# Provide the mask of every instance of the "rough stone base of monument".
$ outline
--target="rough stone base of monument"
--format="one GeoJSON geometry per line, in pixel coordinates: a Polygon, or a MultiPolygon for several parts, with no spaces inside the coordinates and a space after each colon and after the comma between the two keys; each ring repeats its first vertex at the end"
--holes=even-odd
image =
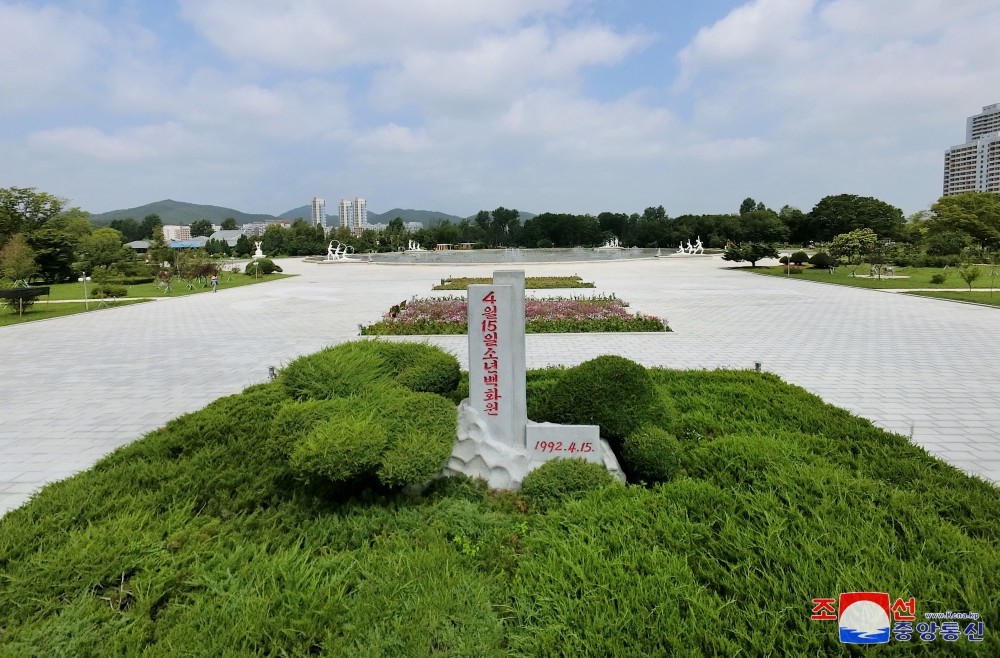
{"type": "Polygon", "coordinates": [[[490,436],[488,425],[467,399],[458,406],[458,437],[451,456],[442,473],[446,475],[464,474],[470,477],[484,479],[492,489],[519,490],[524,477],[547,461],[562,458],[579,458],[604,465],[610,473],[624,483],[625,477],[609,444],[599,437],[599,428],[595,426],[575,426],[528,422],[526,435],[527,445],[523,448],[512,446],[490,436]]]}

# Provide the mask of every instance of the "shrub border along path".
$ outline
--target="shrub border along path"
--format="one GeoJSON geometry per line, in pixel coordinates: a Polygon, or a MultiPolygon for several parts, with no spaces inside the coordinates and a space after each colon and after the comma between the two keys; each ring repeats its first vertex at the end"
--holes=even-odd
{"type": "MultiPolygon", "coordinates": [[[[832,403],[902,434],[967,471],[1000,480],[1000,418],[995,391],[1000,390],[1000,370],[995,367],[995,336],[1000,334],[1000,314],[989,308],[953,303],[941,314],[941,301],[902,295],[875,295],[845,286],[807,286],[773,277],[747,277],[717,258],[667,259],[596,263],[585,272],[598,286],[596,294],[616,293],[644,311],[668,318],[675,334],[530,334],[526,342],[529,369],[554,364],[573,365],[602,354],[620,354],[646,365],[686,369],[753,367],[754,362],[832,403]]],[[[425,292],[442,277],[439,266],[381,266],[362,263],[318,265],[282,259],[284,271],[302,275],[263,286],[246,286],[215,295],[190,295],[166,304],[138,304],[107,313],[83,314],[57,321],[2,328],[4,345],[17,346],[4,355],[5,370],[15,376],[0,378],[4,423],[0,425],[0,512],[22,503],[36,487],[90,466],[98,457],[164,424],[167,420],[266,379],[269,366],[280,367],[296,356],[357,337],[358,323],[376,321],[393,302],[425,292]]],[[[425,340],[445,347],[466,363],[464,335],[390,339],[425,340]]],[[[580,265],[532,264],[532,272],[569,275],[580,265]]],[[[486,276],[505,265],[452,268],[454,275],[486,276]]]]}

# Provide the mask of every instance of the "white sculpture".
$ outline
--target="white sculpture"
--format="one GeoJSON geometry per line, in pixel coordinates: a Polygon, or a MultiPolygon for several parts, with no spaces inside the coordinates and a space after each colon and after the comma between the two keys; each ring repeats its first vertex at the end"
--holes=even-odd
{"type": "Polygon", "coordinates": [[[524,271],[499,271],[494,273],[494,283],[468,286],[469,359],[470,369],[470,397],[459,404],[458,435],[452,454],[443,471],[445,475],[461,473],[476,478],[484,478],[492,488],[518,489],[528,473],[547,461],[558,458],[580,458],[603,465],[619,479],[625,478],[608,443],[599,437],[599,427],[595,425],[573,426],[531,422],[526,417],[526,403],[524,307],[524,271]]]}
{"type": "Polygon", "coordinates": [[[614,250],[623,249],[620,242],[618,238],[613,236],[613,237],[608,239],[605,244],[600,247],[596,248],[597,249],[609,250],[616,249],[614,250]]]}
{"type": "Polygon", "coordinates": [[[699,235],[695,244],[694,248],[691,253],[703,254],[704,250],[702,242],[699,235]]]}
{"type": "Polygon", "coordinates": [[[255,241],[255,252],[253,256],[256,259],[265,257],[265,256],[261,249],[262,243],[261,241],[255,241]]]}
{"type": "Polygon", "coordinates": [[[407,251],[425,251],[425,249],[416,241],[411,238],[408,242],[407,251]]]}
{"type": "Polygon", "coordinates": [[[686,253],[683,244],[683,240],[679,245],[678,249],[676,253],[680,253],[681,254],[686,253]]]}
{"type": "Polygon", "coordinates": [[[348,257],[348,255],[354,253],[354,249],[351,245],[343,244],[336,240],[332,240],[328,246],[328,251],[326,259],[327,262],[355,260],[348,257]]]}

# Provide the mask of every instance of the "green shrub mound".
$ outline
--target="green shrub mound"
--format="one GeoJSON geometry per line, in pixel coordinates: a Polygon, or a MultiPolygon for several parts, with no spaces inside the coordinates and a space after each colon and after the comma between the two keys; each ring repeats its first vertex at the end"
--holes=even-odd
{"type": "Polygon", "coordinates": [[[317,476],[324,477],[335,482],[347,481],[362,475],[378,466],[382,455],[390,443],[386,427],[371,417],[339,416],[317,425],[293,445],[289,458],[292,468],[306,479],[317,476]]]}
{"type": "MultiPolygon", "coordinates": [[[[437,480],[421,495],[382,486],[378,478],[398,437],[433,428],[438,395],[409,391],[389,378],[358,395],[297,402],[282,381],[255,386],[178,419],[106,457],[91,469],[45,487],[28,504],[0,518],[0,656],[861,656],[861,651],[839,643],[836,622],[811,621],[814,598],[855,591],[880,591],[916,603],[916,614],[974,610],[984,622],[983,641],[892,641],[877,652],[895,656],[999,656],[1000,638],[991,625],[1000,615],[1000,489],[929,456],[925,451],[764,372],[650,370],[647,375],[669,412],[626,435],[622,446],[653,427],[678,437],[679,475],[649,487],[596,485],[608,475],[591,470],[579,488],[547,489],[571,493],[548,505],[531,498],[534,472],[521,492],[494,493],[465,477],[437,480]],[[383,426],[387,443],[369,484],[332,497],[339,488],[304,482],[287,457],[275,458],[266,444],[291,436],[290,452],[309,436],[335,447],[337,438],[358,432],[378,436],[383,426]],[[405,403],[373,398],[400,392],[405,403]]],[[[529,371],[529,408],[553,391],[570,370],[529,371]]],[[[545,471],[578,467],[556,462],[545,471]]]]}
{"type": "Polygon", "coordinates": [[[413,392],[393,383],[367,389],[357,396],[331,401],[324,406],[309,402],[295,403],[283,409],[273,426],[280,431],[296,418],[321,418],[332,411],[329,416],[305,430],[293,430],[292,439],[284,439],[289,446],[289,461],[297,476],[310,482],[320,477],[335,483],[357,483],[361,485],[376,481],[387,488],[426,483],[439,473],[451,453],[457,430],[457,415],[453,401],[436,394],[413,392]],[[308,408],[296,410],[300,406],[308,408]]]}
{"type": "Polygon", "coordinates": [[[603,465],[590,462],[577,458],[571,459],[556,459],[547,462],[527,475],[522,482],[522,494],[530,502],[543,509],[569,500],[582,498],[590,492],[617,483],[603,465]]]}
{"type": "Polygon", "coordinates": [[[281,408],[270,425],[273,452],[287,454],[294,473],[307,483],[322,479],[335,483],[364,483],[376,481],[389,488],[428,482],[441,470],[453,447],[457,429],[455,403],[451,398],[461,378],[455,358],[439,349],[428,345],[374,341],[361,341],[340,345],[297,360],[283,370],[278,382],[294,401],[281,408]]]}
{"type": "Polygon", "coordinates": [[[802,251],[797,251],[792,253],[789,259],[793,264],[798,265],[802,265],[810,260],[809,256],[806,252],[802,251]]]}
{"type": "Polygon", "coordinates": [[[816,268],[828,268],[836,264],[836,260],[826,252],[821,251],[811,257],[808,262],[816,268]]]}
{"type": "Polygon", "coordinates": [[[565,371],[549,392],[548,405],[536,420],[570,424],[595,424],[600,426],[602,437],[618,442],[647,422],[659,420],[663,411],[656,389],[648,372],[643,366],[621,356],[604,355],[565,371]]]}
{"type": "Polygon", "coordinates": [[[257,274],[266,275],[278,272],[283,272],[282,268],[272,260],[268,258],[259,258],[248,263],[245,268],[245,273],[249,275],[253,275],[257,274]]]}
{"type": "Polygon", "coordinates": [[[354,395],[371,386],[389,379],[413,391],[450,395],[457,387],[461,376],[457,359],[439,348],[423,344],[376,341],[350,342],[323,350],[315,354],[297,359],[282,370],[279,380],[293,398],[300,400],[320,400],[354,395]]]}
{"type": "Polygon", "coordinates": [[[645,425],[627,436],[622,443],[619,455],[620,463],[630,482],[658,483],[672,480],[677,474],[681,450],[681,446],[675,437],[663,429],[654,425],[645,425]]]}
{"type": "Polygon", "coordinates": [[[119,298],[126,297],[128,293],[127,287],[123,285],[103,284],[93,285],[89,290],[89,295],[93,298],[119,298]]]}

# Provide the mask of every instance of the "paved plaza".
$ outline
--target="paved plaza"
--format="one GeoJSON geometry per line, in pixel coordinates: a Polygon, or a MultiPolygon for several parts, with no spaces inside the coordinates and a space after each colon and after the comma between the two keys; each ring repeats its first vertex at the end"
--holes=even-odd
{"type": "MultiPolygon", "coordinates": [[[[292,259],[279,261],[286,271],[300,276],[275,282],[191,296],[0,328],[4,375],[0,381],[0,514],[22,504],[41,486],[87,468],[105,454],[142,436],[170,419],[267,379],[268,368],[357,336],[359,323],[373,323],[393,304],[415,295],[430,295],[430,287],[446,276],[487,276],[495,269],[524,269],[528,275],[580,275],[598,287],[573,293],[613,293],[631,303],[632,310],[667,318],[674,332],[661,334],[528,334],[527,367],[579,363],[600,354],[620,354],[648,366],[679,368],[752,368],[757,361],[767,370],[889,430],[913,437],[915,442],[966,471],[1000,483],[1000,369],[996,365],[996,338],[1000,333],[1000,309],[738,272],[716,257],[668,258],[654,260],[489,266],[383,265],[360,263],[311,264],[292,259]]],[[[466,367],[465,337],[449,336],[429,339],[454,353],[466,367]]]]}

